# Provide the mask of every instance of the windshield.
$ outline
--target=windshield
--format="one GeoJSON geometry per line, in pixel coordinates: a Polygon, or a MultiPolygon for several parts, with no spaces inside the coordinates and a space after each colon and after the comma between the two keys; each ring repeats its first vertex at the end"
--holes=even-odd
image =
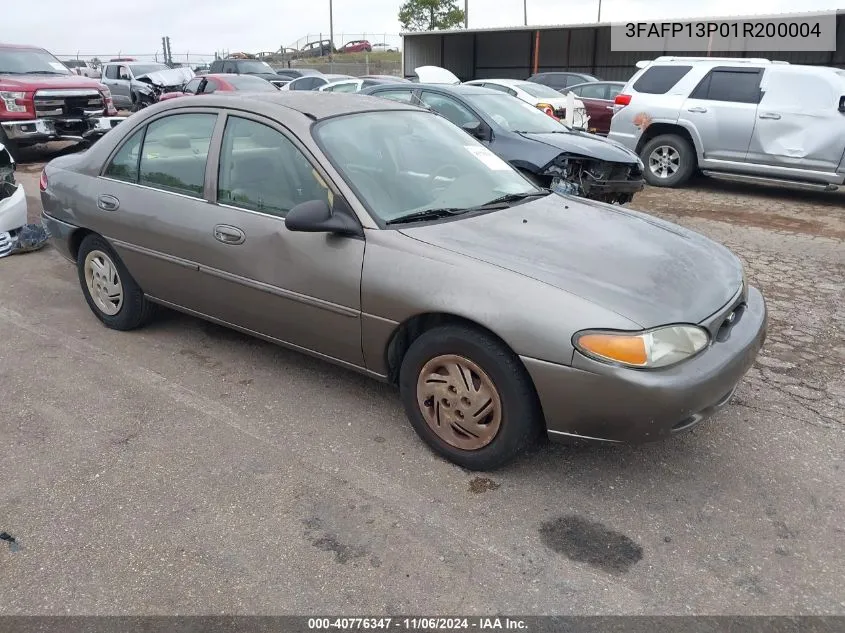
{"type": "Polygon", "coordinates": [[[48,52],[36,49],[0,49],[0,74],[49,74],[64,75],[71,74],[68,68],[48,52]]]}
{"type": "Polygon", "coordinates": [[[226,78],[226,81],[233,86],[236,90],[251,91],[276,91],[277,89],[273,84],[261,78],[244,75],[235,75],[226,78]]]}
{"type": "Polygon", "coordinates": [[[537,108],[523,101],[505,94],[474,94],[467,94],[464,98],[474,107],[505,129],[514,132],[537,133],[565,132],[569,129],[565,125],[544,113],[537,108]]]}
{"type": "Polygon", "coordinates": [[[504,195],[543,194],[509,165],[465,132],[441,117],[424,112],[404,111],[380,111],[353,114],[329,119],[314,126],[314,136],[327,156],[375,217],[385,222],[413,213],[439,209],[464,210],[483,205],[504,195]]]}
{"type": "Polygon", "coordinates": [[[240,72],[243,73],[268,73],[275,74],[275,71],[265,62],[255,60],[253,61],[239,61],[237,65],[240,72]]]}
{"type": "Polygon", "coordinates": [[[133,76],[136,77],[150,73],[169,69],[169,67],[164,64],[134,64],[130,66],[133,76]]]}
{"type": "Polygon", "coordinates": [[[540,98],[561,98],[562,94],[558,91],[548,86],[541,84],[530,82],[521,82],[515,86],[532,96],[540,98]]]}

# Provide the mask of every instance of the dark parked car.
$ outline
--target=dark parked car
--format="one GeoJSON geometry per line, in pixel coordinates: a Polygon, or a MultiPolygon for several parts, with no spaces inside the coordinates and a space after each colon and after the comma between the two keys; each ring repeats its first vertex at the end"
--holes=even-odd
{"type": "Polygon", "coordinates": [[[287,79],[280,77],[272,67],[266,62],[254,59],[230,58],[228,59],[216,60],[211,63],[208,74],[237,74],[258,76],[280,87],[286,83],[287,79]]]}
{"type": "Polygon", "coordinates": [[[564,95],[571,92],[583,102],[589,117],[589,131],[598,134],[605,136],[609,133],[611,121],[615,111],[614,102],[615,97],[620,93],[625,86],[625,82],[601,81],[596,81],[576,85],[563,90],[564,95]]]}
{"type": "Polygon", "coordinates": [[[338,52],[330,40],[321,40],[323,41],[309,43],[302,47],[299,52],[298,57],[321,57],[338,52]]]}
{"type": "Polygon", "coordinates": [[[377,96],[432,109],[480,140],[496,154],[521,171],[538,185],[605,202],[624,204],[630,201],[635,193],[644,188],[643,164],[635,153],[618,144],[585,132],[576,132],[528,103],[500,91],[470,85],[416,84],[394,84],[364,89],[361,93],[377,96]]]}
{"type": "MultiPolygon", "coordinates": [[[[725,247],[687,229],[645,214],[540,190],[488,149],[441,117],[416,107],[360,95],[278,92],[247,96],[204,95],[155,104],[134,115],[87,151],[53,159],[41,173],[42,218],[58,252],[75,264],[81,291],[93,314],[108,328],[130,331],[150,320],[158,303],[281,344],[397,385],[411,425],[435,452],[468,469],[491,469],[506,463],[539,435],[639,442],[655,440],[688,430],[728,403],[738,383],[753,363],[766,335],[766,304],[760,292],[746,283],[741,261],[725,247]]],[[[325,437],[348,435],[347,421],[340,415],[325,418],[325,437]]],[[[300,402],[293,402],[277,423],[295,425],[300,402]]],[[[315,375],[317,392],[326,381],[315,375]]]]}
{"type": "Polygon", "coordinates": [[[577,85],[582,83],[599,81],[601,80],[589,74],[569,72],[544,72],[535,74],[528,78],[528,81],[549,86],[559,91],[563,91],[566,88],[577,85]]]}
{"type": "Polygon", "coordinates": [[[324,74],[320,71],[315,69],[303,68],[284,68],[276,71],[277,74],[283,78],[290,80],[305,76],[318,76],[324,74]]]}

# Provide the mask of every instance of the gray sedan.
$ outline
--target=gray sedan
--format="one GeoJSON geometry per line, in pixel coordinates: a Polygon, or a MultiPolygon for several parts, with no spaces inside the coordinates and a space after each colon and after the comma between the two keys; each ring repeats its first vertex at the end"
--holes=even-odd
{"type": "Polygon", "coordinates": [[[556,194],[535,186],[480,143],[438,115],[400,103],[360,95],[282,92],[178,99],[150,106],[113,130],[87,152],[53,159],[42,173],[43,218],[60,252],[77,266],[82,292],[95,316],[111,329],[130,330],[147,322],[160,304],[311,354],[397,385],[409,419],[417,432],[437,453],[468,469],[491,469],[507,462],[544,431],[553,439],[577,437],[615,442],[652,440],[688,429],[726,403],[764,342],[767,317],[763,296],[746,282],[741,262],[724,247],[686,229],[631,210],[556,194]]]}

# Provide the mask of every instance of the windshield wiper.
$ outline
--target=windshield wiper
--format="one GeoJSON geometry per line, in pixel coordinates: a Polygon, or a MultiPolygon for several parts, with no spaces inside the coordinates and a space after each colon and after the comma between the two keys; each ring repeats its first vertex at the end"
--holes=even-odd
{"type": "Polygon", "coordinates": [[[473,210],[473,208],[437,208],[433,209],[428,209],[414,212],[394,218],[385,222],[387,225],[427,220],[455,216],[473,210]]]}
{"type": "Polygon", "coordinates": [[[544,196],[550,194],[549,190],[541,188],[541,192],[529,192],[514,194],[514,193],[502,195],[476,207],[474,207],[470,210],[482,210],[508,203],[524,200],[531,197],[544,196]]]}
{"type": "Polygon", "coordinates": [[[60,75],[64,75],[68,73],[57,72],[59,71],[37,70],[32,71],[28,71],[25,73],[19,73],[21,74],[25,74],[34,75],[39,74],[60,75]]]}
{"type": "Polygon", "coordinates": [[[435,219],[460,215],[468,212],[490,210],[498,208],[506,208],[510,203],[520,201],[528,198],[547,195],[551,192],[547,189],[542,189],[538,192],[530,192],[515,194],[507,194],[500,196],[480,205],[463,208],[442,208],[428,209],[415,212],[386,221],[387,225],[435,219]]]}

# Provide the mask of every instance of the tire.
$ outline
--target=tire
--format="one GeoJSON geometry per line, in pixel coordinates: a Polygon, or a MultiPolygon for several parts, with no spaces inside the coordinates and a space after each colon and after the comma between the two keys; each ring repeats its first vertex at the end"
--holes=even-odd
{"type": "Polygon", "coordinates": [[[84,296],[91,310],[103,324],[111,329],[126,331],[138,328],[148,322],[153,315],[156,306],[146,299],[141,289],[132,277],[121,260],[103,237],[91,233],[83,239],[78,252],[77,261],[78,275],[84,296]],[[91,287],[95,287],[104,280],[117,281],[120,293],[120,300],[116,300],[116,292],[99,293],[94,297],[89,289],[89,274],[91,278],[91,287]]]}
{"type": "Polygon", "coordinates": [[[535,440],[544,426],[541,410],[532,381],[517,356],[507,347],[491,336],[469,326],[450,325],[435,328],[425,332],[412,343],[402,361],[399,376],[400,393],[407,416],[418,435],[439,455],[468,470],[491,470],[507,464],[535,440]],[[472,424],[470,412],[484,410],[483,424],[472,424]],[[461,433],[452,425],[451,421],[459,421],[469,432],[461,433]],[[438,375],[443,377],[442,381],[426,381],[422,377],[438,375]],[[465,369],[463,374],[456,372],[458,362],[465,369]],[[467,389],[467,374],[471,379],[472,386],[467,389]]]}
{"type": "Polygon", "coordinates": [[[685,138],[672,134],[658,136],[648,141],[639,154],[644,164],[644,178],[650,185],[660,187],[677,187],[686,183],[694,172],[697,162],[694,148],[685,138]],[[653,170],[652,160],[659,160],[663,157],[669,158],[668,163],[664,163],[665,169],[653,170]],[[677,161],[671,159],[674,153],[677,157],[677,161]],[[673,163],[678,166],[671,172],[673,163]]]}

